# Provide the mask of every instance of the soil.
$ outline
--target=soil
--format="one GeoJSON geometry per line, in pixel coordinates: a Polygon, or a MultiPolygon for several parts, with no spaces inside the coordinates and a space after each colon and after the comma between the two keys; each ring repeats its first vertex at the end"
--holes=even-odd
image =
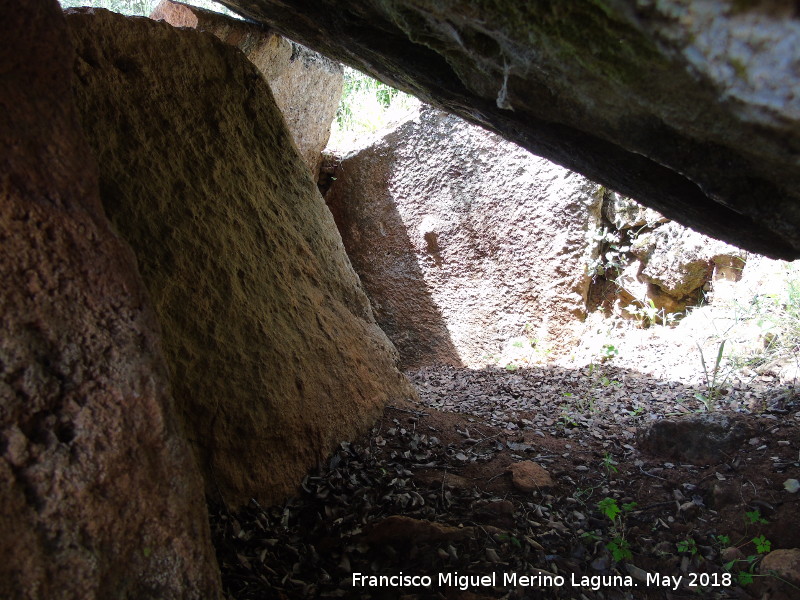
{"type": "Polygon", "coordinates": [[[763,596],[767,577],[759,577],[757,564],[768,549],[800,547],[800,494],[784,490],[785,480],[800,477],[800,402],[792,390],[756,380],[732,390],[717,409],[748,419],[755,433],[732,452],[722,452],[702,465],[686,464],[670,457],[644,454],[637,445],[637,433],[656,420],[706,411],[693,386],[614,365],[613,359],[581,367],[543,366],[472,369],[438,366],[407,373],[420,392],[421,404],[388,407],[370,434],[352,443],[343,443],[327,464],[305,479],[301,493],[281,507],[261,508],[255,502],[235,515],[220,506],[213,510],[212,523],[227,596],[241,600],[255,598],[512,598],[638,599],[800,597],[798,590],[789,588],[780,595],[763,596]],[[432,586],[376,587],[354,586],[353,574],[431,576],[432,586]],[[553,484],[512,481],[509,465],[531,461],[548,471],[553,484]],[[678,586],[647,582],[647,573],[681,578],[678,586]],[[455,576],[485,576],[496,573],[494,582],[460,581],[455,576]],[[506,581],[512,574],[532,576],[533,581],[506,581]],[[440,585],[439,574],[451,574],[450,585],[440,585]],[[752,584],[740,585],[750,572],[757,574],[752,584]]]}

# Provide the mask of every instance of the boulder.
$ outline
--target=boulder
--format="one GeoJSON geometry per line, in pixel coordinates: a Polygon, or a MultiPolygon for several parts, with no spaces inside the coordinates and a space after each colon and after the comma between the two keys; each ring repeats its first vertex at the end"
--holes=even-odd
{"type": "Polygon", "coordinates": [[[347,258],[333,220],[306,169],[262,75],[239,51],[209,35],[147,19],[128,18],[98,9],[79,9],[66,13],[77,51],[75,96],[93,153],[99,159],[102,202],[114,226],[133,248],[160,320],[174,394],[184,427],[206,479],[206,490],[235,508],[255,498],[261,504],[273,504],[294,491],[306,472],[330,452],[333,446],[366,430],[387,403],[413,397],[415,392],[395,366],[396,352],[375,321],[367,298],[347,258]]]}
{"type": "Polygon", "coordinates": [[[634,242],[631,250],[645,263],[639,276],[648,283],[656,285],[665,293],[675,298],[681,298],[696,292],[712,279],[717,263],[724,267],[737,263],[741,266],[745,263],[747,253],[739,248],[714,240],[671,221],[657,228],[653,232],[643,235],[634,242]]]}
{"type": "Polygon", "coordinates": [[[796,548],[775,550],[766,555],[759,565],[759,573],[765,576],[760,578],[756,586],[762,598],[768,598],[772,600],[792,600],[797,598],[797,591],[800,586],[800,549],[796,548]]]}
{"type": "Polygon", "coordinates": [[[738,450],[742,443],[754,434],[754,425],[745,417],[717,412],[693,414],[660,419],[639,430],[637,437],[638,444],[641,450],[655,456],[675,459],[694,464],[714,464],[725,461],[738,450]]]}
{"type": "Polygon", "coordinates": [[[340,64],[283,37],[266,27],[250,22],[234,19],[218,13],[169,0],[162,0],[151,13],[150,19],[165,21],[176,27],[187,27],[211,33],[223,41],[241,49],[263,74],[283,115],[292,137],[316,181],[321,161],[321,153],[329,139],[331,124],[335,116],[342,93],[343,81],[343,68],[340,64]]]}
{"type": "Polygon", "coordinates": [[[746,249],[788,259],[800,257],[800,163],[795,159],[800,143],[800,80],[796,75],[800,25],[793,3],[665,0],[654,2],[607,0],[600,2],[549,2],[433,0],[226,0],[225,4],[251,18],[269,24],[288,37],[501,134],[532,151],[633,198],[683,224],[746,249]]]}
{"type": "Polygon", "coordinates": [[[350,257],[372,301],[377,320],[399,350],[406,368],[441,362],[474,364],[500,349],[502,341],[526,330],[540,341],[569,342],[569,327],[583,318],[590,279],[585,268],[591,251],[587,242],[599,222],[600,187],[581,176],[538,157],[454,116],[429,107],[391,132],[342,158],[334,181],[326,195],[350,257]]]}
{"type": "Polygon", "coordinates": [[[696,305],[701,296],[701,292],[709,289],[708,284],[717,279],[735,280],[740,275],[749,254],[741,249],[710,238],[673,222],[669,222],[637,236],[631,244],[631,252],[635,258],[623,273],[621,286],[639,301],[652,300],[657,308],[664,308],[666,312],[681,312],[689,305],[696,305]],[[641,295],[642,287],[637,287],[636,282],[646,287],[645,296],[641,295]]]}
{"type": "Polygon", "coordinates": [[[0,462],[0,596],[5,599],[107,599],[219,598],[219,574],[211,542],[200,476],[175,417],[155,316],[129,247],[112,231],[99,201],[97,168],[84,138],[70,92],[74,56],[61,9],[56,1],[24,0],[5,13],[0,31],[0,236],[0,462]]]}

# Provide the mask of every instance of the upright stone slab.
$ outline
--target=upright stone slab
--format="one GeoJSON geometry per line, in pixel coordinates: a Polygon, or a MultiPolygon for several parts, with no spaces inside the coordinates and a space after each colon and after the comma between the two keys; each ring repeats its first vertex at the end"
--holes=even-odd
{"type": "Polygon", "coordinates": [[[0,555],[0,596],[4,599],[207,599],[219,597],[219,575],[211,544],[200,477],[174,415],[156,321],[130,249],[112,231],[100,205],[96,165],[82,135],[70,92],[74,56],[60,7],[55,1],[25,0],[6,10],[0,26],[0,280],[0,555]]]}
{"type": "Polygon", "coordinates": [[[114,225],[134,249],[161,322],[174,393],[186,431],[205,474],[208,492],[234,506],[250,502],[275,503],[296,490],[303,476],[339,443],[367,429],[387,403],[413,396],[413,389],[395,365],[396,351],[375,322],[367,298],[349,262],[333,220],[306,169],[262,75],[238,50],[206,34],[147,19],[131,19],[98,9],[67,13],[77,51],[75,95],[94,154],[99,158],[102,201],[114,225]]]}
{"type": "Polygon", "coordinates": [[[336,218],[348,253],[372,300],[377,319],[402,354],[404,366],[416,367],[437,362],[474,363],[499,350],[503,341],[526,331],[541,342],[569,343],[569,327],[584,316],[589,282],[586,266],[591,250],[588,237],[599,221],[601,188],[596,184],[454,116],[429,108],[382,138],[344,157],[326,198],[336,218]]]}
{"type": "Polygon", "coordinates": [[[189,27],[208,32],[227,43],[239,47],[259,69],[267,80],[294,140],[316,180],[318,174],[322,151],[328,143],[331,126],[342,94],[343,80],[343,68],[340,64],[283,37],[266,27],[250,22],[234,19],[221,14],[169,0],[162,0],[149,17],[156,20],[163,20],[177,27],[189,27]]]}

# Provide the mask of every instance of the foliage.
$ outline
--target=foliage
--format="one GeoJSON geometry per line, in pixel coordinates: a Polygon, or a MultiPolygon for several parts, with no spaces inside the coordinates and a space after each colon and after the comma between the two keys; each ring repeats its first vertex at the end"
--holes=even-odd
{"type": "Polygon", "coordinates": [[[612,231],[605,227],[592,232],[589,237],[590,243],[598,248],[597,257],[589,260],[587,266],[587,272],[591,277],[602,276],[611,279],[617,277],[627,264],[628,260],[626,254],[631,250],[629,246],[623,245],[620,233],[612,231]]]}
{"type": "Polygon", "coordinates": [[[678,552],[688,554],[692,556],[697,555],[698,551],[698,548],[695,540],[691,537],[677,543],[678,552]]]}
{"type": "Polygon", "coordinates": [[[619,352],[617,348],[613,344],[607,343],[601,347],[600,356],[601,361],[604,362],[618,356],[619,352]]]}
{"type": "Polygon", "coordinates": [[[614,560],[618,562],[633,557],[630,544],[625,538],[625,515],[636,508],[637,504],[634,502],[626,503],[620,506],[615,498],[607,497],[598,502],[597,506],[601,513],[610,520],[612,524],[612,528],[611,532],[613,536],[606,545],[614,560]]]}
{"type": "MultiPolygon", "coordinates": [[[[755,554],[751,554],[742,559],[730,561],[723,565],[726,571],[732,571],[735,566],[738,570],[737,575],[738,585],[745,586],[753,582],[755,575],[755,568],[762,557],[771,551],[771,542],[762,533],[750,539],[743,539],[734,545],[738,548],[742,548],[752,544],[755,550],[755,554]]],[[[753,525],[768,524],[768,520],[761,515],[760,511],[756,510],[745,512],[744,519],[746,527],[753,525]]],[[[730,536],[720,535],[715,538],[721,548],[731,545],[730,536]]]]}
{"type": "Polygon", "coordinates": [[[767,293],[756,292],[751,297],[736,299],[727,306],[731,314],[732,324],[716,338],[729,340],[728,351],[725,357],[732,370],[753,370],[757,372],[777,364],[791,362],[798,363],[798,351],[800,351],[800,265],[788,264],[782,274],[776,275],[780,284],[767,293]],[[743,343],[736,336],[736,332],[741,329],[758,331],[760,341],[756,343],[743,343]]]}
{"type": "Polygon", "coordinates": [[[627,306],[623,309],[636,318],[640,326],[645,327],[658,323],[664,326],[669,326],[675,324],[679,319],[682,313],[668,313],[664,307],[658,309],[651,298],[646,302],[642,302],[640,307],[633,303],[627,306]]]}
{"type": "Polygon", "coordinates": [[[610,477],[612,473],[618,473],[619,469],[616,467],[617,463],[613,458],[610,453],[606,452],[601,462],[602,467],[604,468],[608,476],[610,477]]]}
{"type": "Polygon", "coordinates": [[[722,340],[719,344],[715,362],[711,373],[709,373],[702,348],[697,344],[706,384],[706,393],[695,393],[695,397],[703,403],[707,411],[713,411],[718,401],[725,392],[725,386],[731,374],[721,377],[721,366],[726,340],[722,340]]]}
{"type": "Polygon", "coordinates": [[[755,524],[767,524],[769,521],[762,517],[760,511],[756,509],[756,510],[745,512],[745,518],[746,524],[750,525],[755,524]]]}
{"type": "Polygon", "coordinates": [[[331,133],[331,145],[336,146],[348,143],[354,138],[374,132],[400,120],[414,109],[420,103],[416,98],[384,84],[352,68],[344,67],[344,81],[343,92],[331,133]]]}

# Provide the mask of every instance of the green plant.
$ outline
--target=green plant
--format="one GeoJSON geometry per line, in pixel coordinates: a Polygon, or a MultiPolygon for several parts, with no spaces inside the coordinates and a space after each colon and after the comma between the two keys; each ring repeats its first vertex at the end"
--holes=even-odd
{"type": "Polygon", "coordinates": [[[632,558],[633,556],[631,551],[629,542],[619,535],[610,541],[606,546],[611,553],[615,561],[619,562],[623,560],[632,558]]]}
{"type": "Polygon", "coordinates": [[[693,538],[688,538],[685,540],[683,540],[677,543],[677,548],[679,553],[685,553],[693,556],[698,554],[698,550],[696,542],[693,538]]]}
{"type": "Polygon", "coordinates": [[[745,521],[747,525],[762,524],[767,524],[770,522],[762,516],[760,510],[756,509],[752,511],[745,512],[745,521]]]}
{"type": "Polygon", "coordinates": [[[602,467],[606,470],[607,475],[610,477],[612,473],[618,473],[619,471],[616,466],[616,462],[613,458],[610,453],[606,452],[601,462],[602,467]]]}
{"type": "Polygon", "coordinates": [[[717,546],[721,549],[729,547],[731,543],[730,537],[726,535],[718,535],[713,538],[717,546]]]}
{"type": "Polygon", "coordinates": [[[611,521],[612,527],[611,532],[612,536],[610,540],[606,545],[614,560],[618,562],[623,560],[632,558],[632,553],[630,544],[625,538],[625,514],[633,510],[638,504],[634,502],[626,503],[620,506],[615,498],[606,497],[598,502],[597,506],[601,513],[611,521]]]}
{"type": "Polygon", "coordinates": [[[569,407],[565,405],[560,405],[560,413],[559,417],[558,424],[565,428],[571,428],[578,427],[578,423],[569,411],[569,407]]]}
{"type": "Polygon", "coordinates": [[[602,514],[614,523],[615,523],[618,516],[622,511],[615,499],[607,497],[600,501],[599,501],[597,505],[602,514]]]}
{"type": "MultiPolygon", "coordinates": [[[[740,297],[717,307],[724,307],[729,316],[719,322],[725,326],[725,330],[714,337],[730,340],[726,347],[726,358],[728,367],[735,372],[746,368],[755,372],[782,364],[800,366],[800,265],[787,264],[783,273],[770,273],[770,293],[756,293],[749,297],[740,297]]],[[[715,321],[711,324],[716,327],[715,321]]]]}
{"type": "Polygon", "coordinates": [[[331,133],[331,144],[335,146],[345,144],[355,137],[372,133],[387,126],[391,123],[399,120],[420,103],[417,99],[349,67],[344,67],[344,77],[343,92],[331,133]]]}
{"type": "Polygon", "coordinates": [[[719,345],[713,369],[709,372],[701,346],[697,344],[705,380],[705,393],[697,392],[693,396],[701,401],[708,412],[714,411],[717,403],[725,392],[725,387],[731,374],[729,372],[725,377],[721,378],[721,366],[726,340],[722,340],[719,345]]]}
{"type": "Polygon", "coordinates": [[[659,323],[665,327],[675,324],[683,313],[677,312],[673,313],[667,312],[665,307],[657,308],[653,300],[648,298],[647,302],[639,301],[640,305],[634,304],[630,304],[623,309],[636,318],[641,327],[647,327],[659,323]]]}
{"type": "Polygon", "coordinates": [[[756,547],[756,551],[760,554],[765,554],[771,552],[771,542],[762,535],[756,537],[751,540],[756,547]]]}
{"type": "Polygon", "coordinates": [[[607,343],[601,347],[600,354],[600,359],[604,362],[613,358],[619,355],[619,351],[613,344],[607,343]]]}
{"type": "MultiPolygon", "coordinates": [[[[744,586],[752,583],[755,576],[754,571],[756,565],[763,556],[771,551],[771,541],[766,538],[762,533],[748,540],[740,540],[735,546],[738,548],[743,548],[752,544],[755,550],[755,554],[751,554],[742,559],[732,560],[722,565],[726,571],[732,571],[738,564],[743,563],[743,568],[739,567],[737,574],[737,581],[740,585],[744,586]]],[[[769,521],[762,516],[760,510],[746,511],[744,517],[746,528],[755,525],[768,524],[769,521]]],[[[731,540],[729,536],[720,535],[715,538],[720,547],[727,547],[731,545],[731,540]]]]}
{"type": "Polygon", "coordinates": [[[600,384],[604,387],[621,387],[622,384],[618,381],[609,379],[607,376],[603,375],[600,379],[600,384]]]}
{"type": "Polygon", "coordinates": [[[611,279],[618,276],[628,263],[627,254],[631,247],[622,244],[622,236],[618,233],[604,227],[590,232],[589,239],[590,244],[597,248],[597,256],[587,261],[587,271],[590,277],[602,276],[611,279]]]}

